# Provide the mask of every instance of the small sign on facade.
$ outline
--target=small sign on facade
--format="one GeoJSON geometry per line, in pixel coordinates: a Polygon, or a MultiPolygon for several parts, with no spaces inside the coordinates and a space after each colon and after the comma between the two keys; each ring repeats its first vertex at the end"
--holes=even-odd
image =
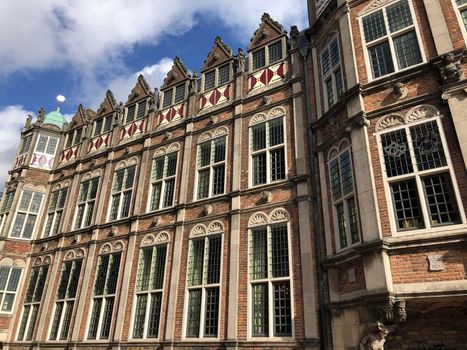
{"type": "Polygon", "coordinates": [[[429,262],[429,270],[432,271],[443,271],[445,270],[445,266],[442,259],[443,259],[443,256],[439,254],[434,254],[436,255],[430,255],[427,257],[429,262]]]}

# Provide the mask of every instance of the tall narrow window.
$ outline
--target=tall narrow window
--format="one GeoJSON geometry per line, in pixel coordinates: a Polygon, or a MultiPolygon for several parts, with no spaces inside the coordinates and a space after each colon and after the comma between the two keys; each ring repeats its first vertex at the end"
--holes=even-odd
{"type": "Polygon", "coordinates": [[[82,182],[80,186],[74,228],[78,229],[87,227],[91,225],[96,199],[99,181],[99,178],[93,178],[93,179],[82,182]]]}
{"type": "Polygon", "coordinates": [[[198,155],[197,159],[198,175],[197,198],[201,199],[222,194],[225,193],[226,152],[226,137],[224,136],[205,142],[198,144],[198,155]]]}
{"type": "Polygon", "coordinates": [[[360,242],[359,227],[358,221],[357,208],[355,199],[352,168],[351,161],[351,150],[348,148],[335,155],[329,162],[329,169],[331,189],[332,201],[334,208],[335,226],[335,230],[338,237],[339,248],[343,249],[360,242]]]}
{"type": "Polygon", "coordinates": [[[15,220],[10,232],[10,237],[14,237],[21,238],[30,239],[32,238],[36,222],[43,196],[43,193],[39,192],[35,192],[31,190],[23,190],[20,202],[18,208],[16,212],[15,220]]]}
{"type": "Polygon", "coordinates": [[[100,255],[99,257],[96,276],[93,290],[92,307],[88,329],[87,339],[107,339],[109,338],[113,315],[117,284],[118,280],[121,255],[120,251],[115,253],[100,255]]]}
{"type": "Polygon", "coordinates": [[[0,266],[0,313],[8,313],[12,312],[14,303],[16,297],[20,279],[21,278],[22,268],[9,266],[0,266]]]}
{"type": "Polygon", "coordinates": [[[59,139],[55,137],[48,136],[40,134],[38,140],[36,144],[35,153],[47,155],[55,155],[59,139]]]}
{"type": "Polygon", "coordinates": [[[269,183],[280,180],[285,179],[286,175],[285,148],[285,136],[284,121],[283,117],[279,117],[266,122],[254,125],[250,129],[250,148],[252,172],[252,186],[269,183]]]}
{"type": "Polygon", "coordinates": [[[21,155],[28,152],[31,144],[32,139],[32,135],[30,135],[22,139],[21,145],[18,152],[18,155],[21,155]]]}
{"type": "Polygon", "coordinates": [[[48,209],[47,220],[44,235],[44,237],[57,234],[59,229],[65,204],[68,188],[64,188],[53,192],[51,197],[48,209]]]}
{"type": "Polygon", "coordinates": [[[176,104],[183,101],[185,97],[185,85],[184,83],[175,87],[175,91],[174,104],[176,104]]]}
{"type": "Polygon", "coordinates": [[[36,325],[45,285],[49,266],[45,265],[43,266],[36,266],[32,268],[29,282],[25,297],[22,316],[18,332],[17,340],[32,340],[36,325]]]}
{"type": "Polygon", "coordinates": [[[82,266],[82,259],[71,260],[65,261],[62,265],[60,280],[55,300],[55,309],[50,332],[49,340],[67,340],[69,333],[72,316],[74,309],[79,280],[82,266]]]}
{"type": "Polygon", "coordinates": [[[222,86],[230,81],[230,63],[227,63],[208,72],[204,73],[204,91],[208,91],[216,87],[222,86]]]}
{"type": "Polygon", "coordinates": [[[3,234],[4,226],[5,228],[6,221],[9,215],[10,211],[13,201],[15,193],[15,191],[9,191],[4,194],[2,204],[0,208],[0,234],[3,234]]]}
{"type": "Polygon", "coordinates": [[[338,40],[336,35],[325,47],[321,53],[321,67],[324,90],[325,106],[326,110],[332,107],[337,101],[339,97],[344,91],[343,83],[338,40]]]}
{"type": "Polygon", "coordinates": [[[367,49],[368,59],[371,69],[373,78],[377,78],[406,68],[421,63],[423,59],[417,34],[418,29],[415,24],[414,19],[415,17],[408,0],[401,0],[392,3],[367,15],[362,17],[361,22],[365,41],[367,49]]]}
{"type": "Polygon", "coordinates": [[[460,217],[456,197],[452,184],[453,173],[448,164],[446,154],[447,150],[442,140],[439,122],[438,118],[430,121],[401,127],[395,130],[381,134],[380,137],[385,171],[388,182],[393,204],[394,218],[397,231],[404,231],[435,227],[460,223],[460,217]]]}
{"type": "Polygon", "coordinates": [[[128,107],[127,112],[126,119],[126,123],[129,123],[137,119],[141,119],[145,116],[146,108],[146,100],[143,100],[139,102],[128,107]]]}
{"type": "Polygon", "coordinates": [[[110,213],[109,220],[115,220],[127,217],[129,216],[135,176],[136,166],[132,166],[127,168],[118,170],[115,172],[113,181],[110,213]]]}
{"type": "Polygon", "coordinates": [[[151,177],[152,189],[150,207],[150,211],[172,206],[173,202],[175,187],[175,183],[177,163],[177,157],[178,153],[174,152],[164,156],[158,157],[153,160],[151,177]]]}
{"type": "Polygon", "coordinates": [[[167,244],[161,244],[156,246],[141,248],[136,281],[136,301],[133,324],[133,338],[159,338],[159,330],[161,315],[165,269],[167,250],[167,244]]]}
{"type": "Polygon", "coordinates": [[[222,241],[222,236],[209,236],[190,240],[189,258],[188,267],[188,285],[187,289],[188,299],[186,323],[186,338],[218,337],[219,321],[220,281],[222,241]]]}
{"type": "Polygon", "coordinates": [[[272,225],[251,229],[249,239],[249,270],[251,298],[251,337],[277,337],[292,336],[292,314],[290,277],[291,273],[289,265],[289,237],[287,223],[272,225]]]}

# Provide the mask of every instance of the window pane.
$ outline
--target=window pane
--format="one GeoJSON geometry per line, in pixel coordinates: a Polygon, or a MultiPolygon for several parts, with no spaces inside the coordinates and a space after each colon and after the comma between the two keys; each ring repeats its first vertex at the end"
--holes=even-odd
{"type": "Polygon", "coordinates": [[[265,52],[264,48],[260,49],[260,50],[253,52],[252,56],[253,60],[252,64],[253,68],[253,70],[255,70],[265,66],[266,65],[265,60],[265,52]]]}
{"type": "Polygon", "coordinates": [[[212,70],[212,71],[205,73],[204,88],[205,91],[212,89],[215,85],[215,70],[212,70]]]}
{"type": "Polygon", "coordinates": [[[387,6],[386,10],[389,26],[391,32],[395,32],[399,30],[409,26],[413,24],[412,18],[408,2],[407,0],[402,0],[387,6]]]}
{"type": "Polygon", "coordinates": [[[6,293],[4,298],[3,303],[1,306],[1,311],[4,312],[11,312],[12,310],[13,305],[15,296],[15,294],[11,293],[6,293]]]}
{"type": "Polygon", "coordinates": [[[284,148],[280,148],[271,151],[271,181],[275,181],[283,179],[285,179],[285,153],[284,148]]]}
{"type": "Polygon", "coordinates": [[[198,337],[199,335],[200,318],[201,302],[201,290],[190,290],[189,293],[188,307],[187,330],[187,337],[198,337]]]}
{"type": "Polygon", "coordinates": [[[162,289],[164,280],[165,264],[166,260],[167,246],[165,245],[158,245],[155,249],[156,254],[155,255],[156,260],[153,263],[153,270],[151,278],[152,278],[151,283],[152,289],[162,289]]]}
{"type": "Polygon", "coordinates": [[[91,314],[90,322],[87,339],[96,339],[99,317],[101,310],[103,298],[98,298],[98,299],[94,299],[92,312],[91,313],[91,314]]]}
{"type": "Polygon", "coordinates": [[[110,255],[103,255],[99,257],[99,259],[95,281],[94,290],[93,294],[96,296],[101,295],[104,293],[105,284],[107,273],[108,266],[110,258],[110,255]]]}
{"type": "Polygon", "coordinates": [[[128,191],[123,194],[123,201],[122,205],[120,218],[124,218],[129,216],[129,213],[131,202],[132,191],[128,191]]]}
{"type": "Polygon", "coordinates": [[[467,9],[463,10],[461,12],[461,17],[464,24],[466,31],[467,29],[467,9]]]}
{"type": "Polygon", "coordinates": [[[147,337],[154,338],[158,337],[158,333],[160,321],[161,306],[162,298],[162,293],[152,293],[151,296],[151,302],[149,312],[148,328],[148,332],[147,337]]]}
{"type": "Polygon", "coordinates": [[[213,190],[212,194],[215,195],[223,194],[224,193],[224,189],[225,169],[225,165],[220,165],[222,166],[218,166],[213,169],[213,190]]]}
{"type": "Polygon", "coordinates": [[[121,191],[123,184],[123,180],[125,172],[125,169],[121,169],[121,170],[116,171],[114,177],[112,191],[114,193],[120,191],[121,191]]]}
{"type": "Polygon", "coordinates": [[[62,266],[60,282],[57,292],[57,299],[64,299],[66,294],[67,287],[70,275],[72,265],[72,261],[67,261],[62,264],[62,266]]]}
{"type": "Polygon", "coordinates": [[[415,31],[412,31],[394,38],[394,45],[396,53],[399,69],[402,69],[422,62],[422,59],[415,31]]]}
{"type": "Polygon", "coordinates": [[[185,94],[185,85],[184,83],[180,85],[179,84],[176,88],[175,95],[175,100],[174,102],[175,104],[180,102],[184,100],[185,94]]]}
{"type": "Polygon", "coordinates": [[[205,243],[204,239],[191,240],[191,249],[189,262],[188,275],[189,285],[192,286],[200,285],[202,283],[203,273],[204,249],[204,243],[205,243]]]}
{"type": "Polygon", "coordinates": [[[220,162],[225,160],[226,140],[225,136],[221,138],[218,138],[213,141],[214,145],[214,161],[215,163],[220,162]]]}
{"type": "Polygon", "coordinates": [[[255,151],[266,148],[266,125],[264,122],[263,124],[257,125],[252,127],[252,150],[255,151]]]}
{"type": "Polygon", "coordinates": [[[349,225],[351,237],[351,243],[354,244],[359,242],[360,241],[358,229],[357,212],[355,200],[353,197],[347,200],[347,203],[349,215],[349,225]]]}
{"type": "Polygon", "coordinates": [[[109,270],[106,283],[105,294],[114,294],[116,291],[117,282],[118,278],[120,262],[121,257],[121,253],[114,253],[110,255],[110,261],[109,270]]]}
{"type": "Polygon", "coordinates": [[[33,192],[33,195],[30,208],[30,212],[37,213],[39,212],[41,201],[42,201],[43,193],[33,192]]]}
{"type": "Polygon", "coordinates": [[[253,185],[263,184],[266,183],[266,153],[263,153],[253,156],[253,185]]]}
{"type": "Polygon", "coordinates": [[[431,169],[447,165],[438,127],[436,121],[432,121],[430,122],[417,125],[410,128],[410,132],[412,137],[412,141],[418,169],[423,170],[431,169]]]}
{"type": "Polygon", "coordinates": [[[368,49],[369,56],[370,62],[372,69],[374,79],[375,78],[394,72],[394,67],[390,49],[389,44],[386,40],[385,42],[373,46],[368,49]]]}
{"type": "Polygon", "coordinates": [[[133,105],[128,107],[127,115],[126,119],[126,123],[132,122],[135,118],[136,105],[133,105]]]}
{"type": "Polygon", "coordinates": [[[141,250],[141,252],[137,275],[136,278],[136,291],[144,291],[148,290],[149,285],[150,273],[152,261],[153,247],[149,247],[141,250]]]}
{"type": "Polygon", "coordinates": [[[323,76],[326,76],[329,72],[331,67],[331,63],[329,55],[329,50],[326,49],[326,50],[322,52],[321,57],[321,67],[323,76]]]}
{"type": "Polygon", "coordinates": [[[250,256],[250,278],[253,280],[267,278],[268,273],[267,256],[267,231],[265,227],[261,229],[256,229],[252,231],[251,243],[250,256]]]}
{"type": "Polygon", "coordinates": [[[161,193],[162,186],[162,182],[158,182],[158,183],[153,184],[152,189],[151,199],[150,210],[155,210],[159,209],[161,193]]]}
{"type": "Polygon", "coordinates": [[[342,74],[340,69],[339,69],[335,71],[334,76],[335,74],[335,78],[337,97],[338,97],[343,94],[344,90],[343,82],[342,78],[342,74]]]}
{"type": "Polygon", "coordinates": [[[13,268],[15,267],[11,268],[10,277],[6,290],[8,291],[15,292],[17,289],[19,282],[22,270],[21,268],[13,268]]]}
{"type": "Polygon", "coordinates": [[[272,277],[284,277],[289,276],[289,266],[288,243],[288,238],[287,225],[281,226],[273,226],[271,229],[271,237],[272,245],[271,249],[272,255],[271,259],[272,265],[271,269],[272,273],[272,277]]]}
{"type": "Polygon", "coordinates": [[[282,43],[283,42],[279,41],[278,42],[271,44],[268,46],[269,50],[269,64],[271,64],[278,61],[282,59],[282,43]]]}
{"type": "Polygon", "coordinates": [[[274,336],[290,336],[292,328],[291,323],[291,306],[290,289],[289,282],[283,282],[279,283],[274,283],[274,336]]]}
{"type": "Polygon", "coordinates": [[[28,190],[24,190],[22,196],[19,207],[19,210],[21,210],[25,211],[29,209],[30,202],[33,194],[33,192],[28,190]]]}
{"type": "Polygon", "coordinates": [[[63,309],[64,303],[65,302],[58,302],[60,303],[56,303],[56,307],[54,317],[52,322],[52,326],[50,334],[50,340],[56,340],[58,333],[59,324],[63,309]]]}
{"type": "Polygon", "coordinates": [[[347,225],[346,223],[343,204],[340,204],[336,206],[337,219],[339,235],[340,248],[344,248],[347,247],[346,227],[347,225]]]}
{"type": "Polygon", "coordinates": [[[384,22],[383,11],[379,10],[364,17],[362,21],[365,39],[367,43],[382,37],[387,34],[386,29],[384,22]]]}
{"type": "Polygon", "coordinates": [[[14,237],[20,237],[24,222],[26,218],[26,214],[22,213],[18,213],[15,220],[14,224],[11,231],[11,236],[14,237]]]}
{"type": "Polygon", "coordinates": [[[74,304],[74,300],[70,302],[66,302],[66,306],[65,313],[63,320],[62,329],[60,335],[60,340],[66,340],[68,336],[69,326],[70,328],[71,318],[74,304]]]}
{"type": "Polygon", "coordinates": [[[210,164],[211,160],[211,141],[200,144],[199,146],[198,165],[201,167],[205,166],[210,164]]]}
{"type": "Polygon", "coordinates": [[[147,294],[142,294],[144,295],[138,295],[137,297],[135,310],[133,334],[133,338],[142,338],[143,336],[144,322],[145,318],[145,314],[147,303],[147,294]]]}
{"type": "Polygon", "coordinates": [[[23,154],[27,152],[28,152],[32,139],[32,135],[30,135],[23,139],[21,145],[19,152],[19,154],[23,154]]]}
{"type": "Polygon", "coordinates": [[[75,298],[77,290],[80,274],[82,266],[82,260],[74,260],[73,266],[69,283],[66,297],[69,298],[75,298]]]}
{"type": "Polygon", "coordinates": [[[92,216],[94,207],[94,202],[89,202],[87,208],[86,215],[84,218],[84,222],[83,227],[87,227],[91,225],[92,220],[92,216]]]}
{"type": "Polygon", "coordinates": [[[219,288],[210,288],[206,290],[205,305],[205,319],[204,332],[204,336],[209,337],[216,337],[218,332],[218,327],[219,305],[219,288]]]}
{"type": "Polygon", "coordinates": [[[430,216],[431,225],[435,226],[449,224],[458,223],[459,221],[456,204],[449,176],[448,174],[442,174],[422,178],[423,182],[426,199],[430,216]]]}
{"type": "Polygon", "coordinates": [[[39,304],[34,304],[33,306],[32,304],[32,309],[30,318],[29,325],[26,335],[26,340],[31,340],[33,335],[36,323],[37,316],[39,307],[39,304]]]}
{"type": "Polygon", "coordinates": [[[24,230],[23,231],[22,238],[28,238],[28,239],[32,237],[32,235],[34,228],[37,216],[38,215],[29,214],[27,217],[25,224],[24,230]]]}
{"type": "Polygon", "coordinates": [[[343,193],[344,195],[349,193],[353,191],[353,180],[351,164],[350,157],[350,152],[351,151],[347,150],[346,151],[342,153],[339,157],[342,181],[342,187],[343,193]]]}
{"type": "Polygon", "coordinates": [[[140,102],[139,101],[138,106],[137,119],[143,118],[145,114],[146,106],[146,100],[144,100],[140,102]]]}
{"type": "Polygon", "coordinates": [[[332,78],[331,78],[326,81],[325,80],[325,85],[327,98],[328,108],[332,107],[333,106],[335,102],[334,97],[333,86],[332,82],[332,78]]]}
{"type": "Polygon", "coordinates": [[[387,176],[390,177],[409,173],[413,172],[412,162],[410,156],[406,132],[405,130],[399,130],[381,135],[381,139],[387,176]]]}
{"type": "Polygon", "coordinates": [[[17,340],[23,340],[27,322],[31,309],[31,305],[25,305],[23,312],[23,316],[20,324],[19,329],[17,340]]]}
{"type": "Polygon", "coordinates": [[[208,168],[207,170],[199,171],[198,176],[198,199],[207,198],[209,195],[209,177],[210,171],[208,168]]]}
{"type": "Polygon", "coordinates": [[[111,208],[109,220],[113,220],[117,219],[119,203],[120,203],[120,199],[121,195],[119,193],[118,195],[114,195],[112,198],[111,208]]]}
{"type": "Polygon", "coordinates": [[[8,278],[9,273],[11,269],[10,267],[0,267],[0,290],[5,290],[6,285],[8,278]]]}
{"type": "Polygon", "coordinates": [[[73,144],[75,145],[81,142],[82,132],[83,129],[81,128],[77,129],[76,129],[75,133],[74,140],[73,144]]]}
{"type": "Polygon", "coordinates": [[[130,167],[125,169],[126,175],[124,187],[126,189],[132,188],[135,174],[136,167],[134,166],[130,167]]]}
{"type": "Polygon", "coordinates": [[[329,48],[331,64],[333,68],[340,64],[339,52],[339,48],[337,38],[336,36],[333,41],[330,44],[329,48]]]}
{"type": "Polygon", "coordinates": [[[421,216],[419,199],[416,187],[415,180],[406,181],[394,184],[391,184],[391,188],[393,199],[393,203],[398,231],[423,228],[423,220],[421,216]]]}
{"type": "Polygon", "coordinates": [[[103,132],[108,132],[111,128],[112,121],[112,117],[111,116],[107,116],[105,119],[104,128],[103,132]]]}
{"type": "Polygon", "coordinates": [[[267,336],[269,331],[268,322],[269,324],[268,309],[268,288],[267,284],[256,284],[252,286],[252,336],[267,336]]]}
{"type": "Polygon", "coordinates": [[[175,184],[175,180],[173,179],[165,182],[165,192],[163,204],[163,207],[168,207],[173,205],[174,189],[175,184]]]}
{"type": "Polygon", "coordinates": [[[114,297],[109,297],[111,298],[105,298],[105,306],[103,311],[102,320],[102,324],[101,328],[100,339],[107,339],[109,336],[110,328],[112,320],[113,307],[114,303],[114,297]]]}
{"type": "Polygon", "coordinates": [[[42,298],[43,293],[48,271],[48,266],[44,266],[40,268],[36,287],[34,292],[32,301],[35,302],[40,302],[42,298]]]}
{"type": "Polygon", "coordinates": [[[278,119],[274,119],[269,122],[269,146],[273,146],[284,143],[284,134],[283,119],[281,118],[276,118],[278,119]]]}
{"type": "Polygon", "coordinates": [[[48,137],[43,135],[40,135],[36,145],[36,147],[35,151],[43,153],[45,151],[48,139],[48,137]]]}
{"type": "Polygon", "coordinates": [[[225,84],[230,81],[230,64],[227,64],[220,67],[219,66],[218,73],[218,86],[225,84]]]}
{"type": "Polygon", "coordinates": [[[45,153],[49,154],[50,155],[54,155],[55,153],[56,147],[58,143],[58,138],[50,137],[47,146],[45,153]]]}
{"type": "Polygon", "coordinates": [[[222,238],[219,236],[215,237],[209,238],[208,243],[208,259],[206,283],[209,284],[215,283],[219,283],[220,277],[221,255],[221,248],[222,238]]]}
{"type": "Polygon", "coordinates": [[[94,136],[100,135],[102,131],[102,127],[104,120],[104,118],[101,118],[95,122],[95,125],[94,136]]]}
{"type": "Polygon", "coordinates": [[[164,91],[163,108],[170,106],[172,104],[173,88],[164,91]]]}
{"type": "Polygon", "coordinates": [[[168,155],[167,156],[167,165],[166,176],[173,176],[176,174],[177,158],[177,153],[172,153],[168,155]]]}

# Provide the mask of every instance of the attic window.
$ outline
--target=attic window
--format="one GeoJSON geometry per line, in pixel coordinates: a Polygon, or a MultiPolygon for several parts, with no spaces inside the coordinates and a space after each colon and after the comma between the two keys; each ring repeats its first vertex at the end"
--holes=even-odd
{"type": "Polygon", "coordinates": [[[283,42],[279,41],[269,45],[268,49],[269,53],[269,64],[271,64],[278,61],[282,59],[282,43],[283,42]]]}
{"type": "Polygon", "coordinates": [[[82,134],[82,128],[78,128],[74,130],[69,132],[67,135],[67,140],[65,148],[67,148],[78,144],[81,142],[82,134]]]}
{"type": "Polygon", "coordinates": [[[32,135],[30,135],[26,137],[22,140],[21,146],[19,150],[19,155],[26,153],[29,150],[32,139],[32,135]]]}
{"type": "Polygon", "coordinates": [[[168,107],[172,102],[173,93],[173,89],[170,89],[164,92],[163,108],[168,107]]]}
{"type": "Polygon", "coordinates": [[[182,102],[185,98],[185,83],[180,84],[175,87],[171,88],[170,88],[164,91],[163,94],[164,94],[162,108],[165,108],[170,106],[171,105],[176,104],[182,102]],[[174,95],[174,91],[175,89],[175,93],[174,95]]]}
{"type": "Polygon", "coordinates": [[[111,115],[109,116],[98,119],[95,123],[94,136],[95,136],[106,133],[107,132],[110,130],[112,121],[112,117],[111,115]]]}
{"type": "Polygon", "coordinates": [[[175,95],[175,99],[174,103],[176,103],[180,102],[184,99],[185,95],[185,84],[181,84],[176,87],[175,95]]]}
{"type": "Polygon", "coordinates": [[[282,42],[283,41],[279,40],[264,47],[252,53],[252,69],[255,70],[272,64],[279,61],[283,58],[282,49],[282,42]]]}
{"type": "Polygon", "coordinates": [[[214,69],[204,74],[204,91],[207,91],[214,88],[214,87],[224,85],[230,81],[230,62],[224,65],[214,69]]]}
{"type": "Polygon", "coordinates": [[[208,72],[205,75],[205,79],[204,90],[206,91],[211,89],[214,88],[215,84],[215,70],[208,72]]]}
{"type": "Polygon", "coordinates": [[[126,123],[129,123],[135,120],[135,119],[139,119],[144,117],[146,109],[146,99],[128,107],[127,115],[126,119],[126,123]]]}

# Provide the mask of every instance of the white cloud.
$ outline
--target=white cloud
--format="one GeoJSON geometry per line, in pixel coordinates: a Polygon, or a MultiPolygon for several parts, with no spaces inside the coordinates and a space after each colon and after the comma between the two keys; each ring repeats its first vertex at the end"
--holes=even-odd
{"type": "Polygon", "coordinates": [[[13,159],[18,147],[20,139],[20,133],[23,127],[28,114],[34,114],[31,112],[26,110],[20,105],[15,105],[13,106],[8,106],[0,110],[0,120],[4,121],[0,130],[0,191],[2,191],[8,176],[8,170],[12,168],[13,159]]]}

